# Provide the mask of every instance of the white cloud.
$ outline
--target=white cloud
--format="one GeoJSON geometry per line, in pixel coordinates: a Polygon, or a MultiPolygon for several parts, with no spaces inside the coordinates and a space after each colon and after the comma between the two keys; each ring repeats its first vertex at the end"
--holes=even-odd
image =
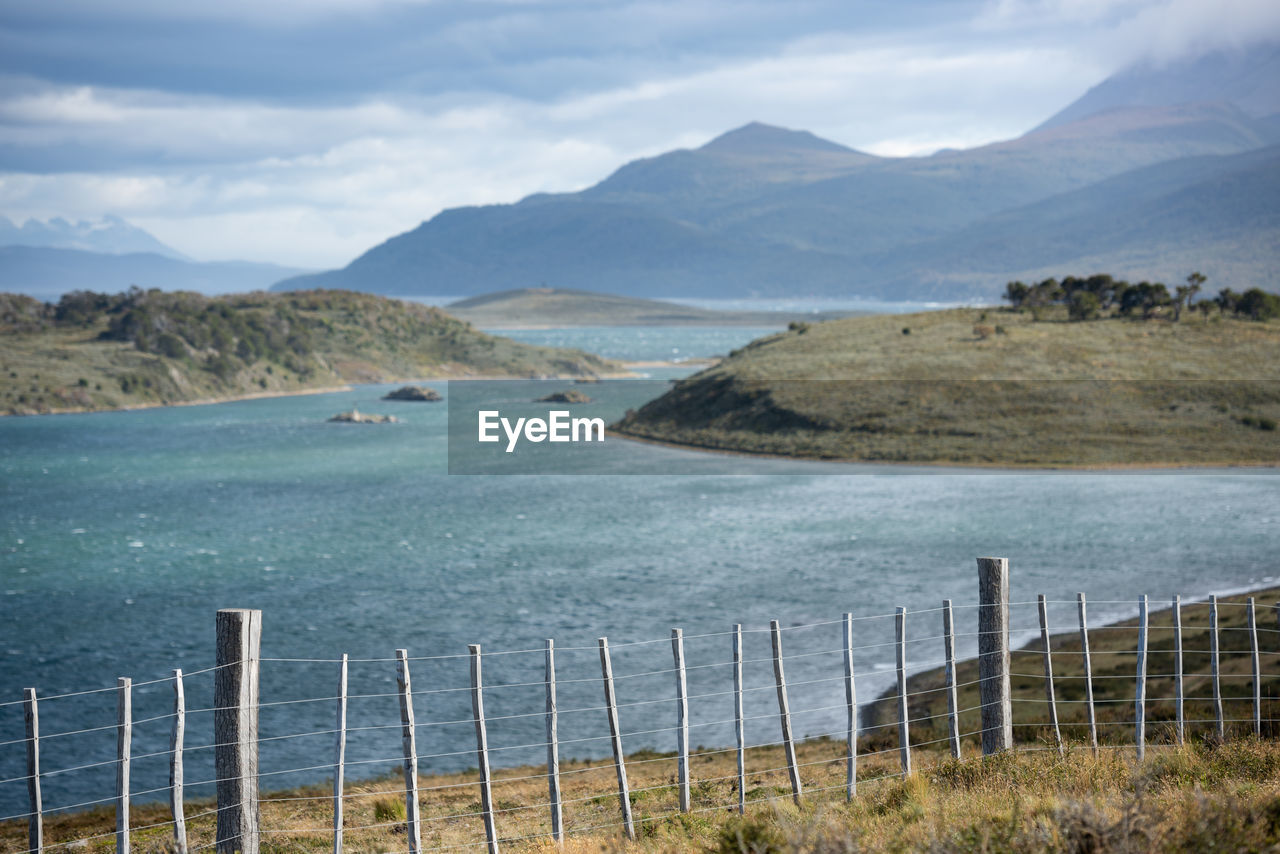
{"type": "Polygon", "coordinates": [[[968,147],[1015,136],[1038,123],[1108,74],[1119,58],[1100,59],[1097,32],[1037,35],[1027,22],[1074,16],[1081,20],[1122,18],[1105,32],[1116,39],[1130,27],[1160,28],[1143,16],[1189,4],[1090,0],[1091,11],[1057,0],[1009,0],[991,7],[976,25],[985,35],[957,32],[865,37],[830,34],[792,41],[764,56],[710,63],[687,73],[654,74],[637,83],[561,97],[550,104],[503,95],[373,96],[346,105],[281,105],[241,99],[86,86],[30,87],[0,103],[0,143],[18,150],[59,149],[96,151],[116,165],[103,173],[0,174],[0,212],[15,216],[95,218],[106,211],[127,216],[194,258],[239,257],[314,267],[342,265],[360,252],[448,207],[514,201],[534,191],[572,191],[599,181],[627,160],[694,145],[753,119],[810,131],[853,147],[885,155],[923,154],[941,147],[968,147]]]}

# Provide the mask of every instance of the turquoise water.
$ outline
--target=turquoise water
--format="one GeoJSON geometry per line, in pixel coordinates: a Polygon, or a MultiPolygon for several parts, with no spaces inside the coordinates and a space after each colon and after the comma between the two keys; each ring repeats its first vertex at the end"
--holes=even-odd
{"type": "MultiPolygon", "coordinates": [[[[769,619],[787,625],[788,670],[799,735],[838,732],[842,724],[838,619],[846,609],[862,616],[891,614],[896,605],[928,610],[951,596],[962,631],[974,631],[975,555],[1002,554],[1012,559],[1014,600],[1049,594],[1054,626],[1073,626],[1075,591],[1088,590],[1097,621],[1132,613],[1137,595],[1193,597],[1263,583],[1275,577],[1280,479],[1259,473],[1018,474],[847,468],[848,476],[777,472],[777,464],[618,442],[608,446],[661,472],[686,459],[688,476],[447,476],[444,404],[380,403],[385,387],[367,386],[348,392],[171,409],[0,419],[0,702],[0,743],[22,739],[21,689],[34,685],[42,696],[113,686],[118,675],[142,682],[211,666],[215,609],[262,608],[265,655],[262,666],[263,736],[319,735],[263,742],[264,789],[327,777],[324,765],[331,755],[332,702],[282,703],[332,697],[338,654],[369,660],[351,664],[351,693],[381,696],[394,690],[394,649],[437,658],[413,662],[419,737],[423,772],[473,766],[466,644],[481,643],[486,652],[530,650],[485,659],[486,681],[514,685],[485,693],[491,717],[490,734],[497,765],[541,761],[542,721],[541,679],[543,638],[557,639],[562,708],[561,732],[566,755],[606,754],[596,638],[608,635],[614,647],[621,702],[665,701],[622,708],[626,748],[672,749],[671,720],[671,684],[670,665],[669,628],[681,625],[689,636],[690,694],[716,694],[730,686],[728,628],[745,624],[748,659],[767,659],[769,619]],[[402,416],[403,423],[381,427],[326,424],[325,417],[353,406],[402,416]]],[[[43,739],[45,771],[109,761],[114,755],[115,696],[109,691],[41,702],[44,735],[100,727],[99,731],[43,739]]],[[[378,727],[351,733],[349,777],[386,773],[401,752],[395,697],[372,696],[351,700],[351,727],[378,727]]],[[[858,623],[858,658],[861,698],[888,686],[892,618],[858,623]]],[[[103,765],[44,778],[45,806],[55,808],[111,797],[115,771],[103,765]]],[[[747,665],[749,740],[776,741],[768,662],[747,665]]],[[[732,744],[730,697],[693,700],[694,744],[732,744]]],[[[911,616],[909,660],[923,665],[941,658],[937,612],[911,616]]],[[[158,798],[167,774],[163,755],[136,760],[133,785],[141,800],[158,798]]],[[[160,682],[135,689],[135,719],[167,714],[171,688],[160,682]]],[[[134,756],[165,750],[170,722],[160,719],[135,726],[134,756]]],[[[0,782],[0,818],[26,810],[25,782],[0,782]]],[[[23,744],[0,744],[0,781],[23,775],[23,744]]],[[[186,744],[195,747],[213,742],[209,713],[191,713],[186,744]]],[[[211,706],[210,673],[186,681],[191,709],[211,706]]],[[[187,780],[212,779],[210,750],[189,754],[187,780]]],[[[1022,638],[1035,627],[1034,607],[1018,607],[1013,626],[1022,638]]]]}
{"type": "Polygon", "coordinates": [[[632,361],[659,361],[677,364],[684,361],[721,357],[755,339],[779,331],[782,327],[585,327],[558,329],[495,330],[493,334],[499,334],[525,343],[579,349],[616,359],[632,361]]]}

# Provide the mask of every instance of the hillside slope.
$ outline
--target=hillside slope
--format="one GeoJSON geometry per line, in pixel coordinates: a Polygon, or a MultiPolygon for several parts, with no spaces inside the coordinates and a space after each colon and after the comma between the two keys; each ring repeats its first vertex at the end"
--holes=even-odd
{"type": "Polygon", "coordinates": [[[1054,467],[1150,465],[1280,464],[1280,324],[1215,317],[1186,317],[1179,323],[1115,318],[1084,323],[1035,322],[1027,315],[995,310],[961,309],[924,314],[849,318],[758,339],[717,365],[683,381],[612,427],[622,435],[712,449],[834,459],[1054,467]]]}
{"type": "Polygon", "coordinates": [[[9,294],[0,294],[0,414],[30,414],[55,411],[106,409],[323,389],[349,383],[446,376],[588,376],[620,370],[615,364],[586,353],[531,346],[485,334],[435,308],[349,292],[252,293],[209,299],[193,293],[136,290],[114,296],[82,292],[66,297],[56,306],[9,294]]]}

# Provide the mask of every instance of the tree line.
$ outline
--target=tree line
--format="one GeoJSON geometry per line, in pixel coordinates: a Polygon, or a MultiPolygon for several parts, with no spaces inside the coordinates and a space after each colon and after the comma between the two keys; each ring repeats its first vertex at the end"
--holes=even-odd
{"type": "Polygon", "coordinates": [[[1105,274],[1098,274],[1083,278],[1072,276],[1059,280],[1051,278],[1029,285],[1020,281],[1008,282],[1003,297],[1015,309],[1037,309],[1054,305],[1066,305],[1070,321],[1086,321],[1109,315],[1149,318],[1168,312],[1178,322],[1185,310],[1196,310],[1207,316],[1216,309],[1221,314],[1262,321],[1280,316],[1280,296],[1255,287],[1240,293],[1227,288],[1220,289],[1216,296],[1198,299],[1207,278],[1196,271],[1171,293],[1165,283],[1144,281],[1133,283],[1105,274]]]}

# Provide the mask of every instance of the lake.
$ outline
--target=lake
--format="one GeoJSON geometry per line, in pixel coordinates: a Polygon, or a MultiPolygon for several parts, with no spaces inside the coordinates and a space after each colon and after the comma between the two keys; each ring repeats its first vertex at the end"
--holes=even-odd
{"type": "MultiPolygon", "coordinates": [[[[349,778],[386,773],[400,756],[393,650],[408,648],[416,691],[422,772],[474,767],[466,644],[484,645],[487,682],[486,704],[497,766],[542,761],[542,639],[557,640],[561,708],[561,734],[564,755],[606,755],[596,638],[610,637],[622,703],[626,748],[674,749],[673,721],[670,627],[686,630],[694,744],[732,744],[728,629],[740,622],[747,631],[748,739],[757,743],[777,741],[766,629],[771,618],[784,624],[797,735],[839,733],[842,727],[839,638],[842,611],[869,618],[858,623],[859,696],[865,701],[890,684],[893,607],[933,610],[945,596],[955,600],[961,632],[975,630],[976,555],[1009,556],[1016,602],[1048,594],[1055,628],[1074,627],[1074,592],[1088,591],[1095,621],[1132,615],[1137,595],[1195,597],[1273,582],[1280,517],[1280,482],[1271,472],[1025,473],[796,464],[712,455],[613,440],[608,451],[665,474],[616,476],[448,476],[445,404],[381,403],[386,386],[362,386],[347,392],[140,411],[0,419],[0,595],[0,743],[0,818],[26,810],[21,689],[35,686],[42,697],[114,686],[117,675],[144,682],[212,666],[214,611],[230,606],[263,609],[262,732],[263,789],[325,779],[331,755],[336,656],[351,654],[352,709],[349,778]],[[326,417],[354,406],[403,418],[385,427],[327,424],[326,417]]],[[[95,766],[44,777],[48,810],[112,797],[115,696],[110,690],[41,702],[43,769],[95,766]]],[[[542,330],[518,336],[538,343],[594,341],[604,354],[640,359],[707,356],[741,345],[760,330],[542,330]]],[[[160,682],[135,688],[134,789],[141,801],[163,797],[167,747],[170,685],[160,682]]],[[[922,666],[942,658],[936,611],[911,616],[909,660],[922,666]]],[[[189,708],[211,706],[211,673],[187,678],[189,708]]],[[[212,743],[211,715],[194,711],[188,719],[188,746],[212,743]]],[[[188,781],[212,779],[211,750],[188,757],[188,781]]],[[[1035,632],[1035,607],[1018,606],[1013,621],[1017,640],[1035,632]]],[[[683,372],[677,366],[650,371],[657,380],[683,372]]]]}

